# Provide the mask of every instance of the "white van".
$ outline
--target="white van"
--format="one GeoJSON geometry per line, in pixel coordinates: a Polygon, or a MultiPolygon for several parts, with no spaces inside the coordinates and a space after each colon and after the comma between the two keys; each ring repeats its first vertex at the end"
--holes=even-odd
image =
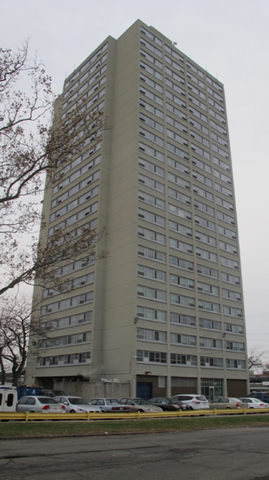
{"type": "Polygon", "coordinates": [[[0,412],[15,412],[16,410],[16,405],[18,400],[17,397],[17,391],[16,387],[10,387],[0,386],[0,412]]]}

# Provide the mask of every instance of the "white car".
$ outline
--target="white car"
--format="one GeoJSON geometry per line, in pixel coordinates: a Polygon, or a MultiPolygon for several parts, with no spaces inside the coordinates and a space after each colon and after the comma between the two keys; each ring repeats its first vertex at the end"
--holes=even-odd
{"type": "Polygon", "coordinates": [[[267,408],[269,407],[268,403],[262,401],[256,398],[246,397],[240,397],[239,400],[241,400],[243,402],[248,404],[248,408],[253,408],[258,409],[263,408],[267,408]]]}
{"type": "Polygon", "coordinates": [[[128,397],[120,399],[119,402],[121,405],[125,405],[129,407],[130,407],[131,410],[138,412],[163,412],[163,411],[160,407],[152,405],[147,401],[141,398],[133,397],[135,398],[128,397]]]}
{"type": "Polygon", "coordinates": [[[86,400],[81,397],[75,396],[57,396],[53,398],[61,405],[65,406],[66,412],[69,413],[74,413],[95,412],[101,412],[101,409],[99,407],[92,405],[89,404],[86,400]]]}
{"type": "Polygon", "coordinates": [[[25,412],[46,413],[66,413],[66,409],[64,405],[60,405],[55,399],[51,397],[42,396],[25,396],[20,399],[17,404],[16,409],[17,412],[25,412]]]}
{"type": "Polygon", "coordinates": [[[178,394],[172,397],[172,399],[177,400],[178,400],[184,404],[188,405],[190,410],[194,410],[209,409],[209,403],[206,397],[202,395],[196,394],[178,394]]]}

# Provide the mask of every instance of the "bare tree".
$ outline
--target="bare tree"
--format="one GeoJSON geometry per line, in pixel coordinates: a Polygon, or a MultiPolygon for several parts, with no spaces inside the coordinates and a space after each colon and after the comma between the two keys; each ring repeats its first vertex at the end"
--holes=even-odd
{"type": "Polygon", "coordinates": [[[5,384],[6,372],[12,372],[13,385],[17,385],[19,378],[25,370],[27,358],[29,353],[33,353],[36,349],[35,343],[29,345],[30,323],[31,325],[31,334],[40,336],[40,338],[45,337],[46,333],[39,324],[38,317],[35,317],[38,307],[33,308],[28,298],[20,297],[2,299],[0,310],[0,362],[2,373],[2,384],[5,384]]]}
{"type": "MultiPolygon", "coordinates": [[[[67,231],[66,226],[62,226],[49,239],[49,244],[37,243],[33,228],[40,223],[40,199],[38,195],[46,188],[59,181],[66,172],[65,167],[73,154],[81,151],[89,139],[93,144],[100,141],[103,122],[103,114],[87,112],[85,100],[81,100],[73,106],[63,120],[61,114],[61,100],[55,100],[51,88],[51,78],[46,74],[42,64],[35,59],[31,60],[28,53],[28,44],[26,41],[16,53],[6,49],[0,49],[0,216],[0,267],[3,272],[0,290],[1,295],[23,282],[32,284],[33,280],[38,277],[44,282],[56,280],[57,265],[62,261],[75,258],[83,252],[94,255],[97,243],[105,232],[94,232],[90,224],[83,227],[79,233],[67,231]],[[31,234],[30,247],[20,250],[20,238],[26,234],[31,234]],[[29,93],[23,93],[20,87],[22,81],[29,93]],[[53,111],[54,115],[53,126],[51,120],[53,111]],[[45,187],[44,185],[45,173],[47,178],[45,187]]],[[[41,229],[47,229],[44,219],[41,224],[41,229]]]]}
{"type": "Polygon", "coordinates": [[[267,352],[263,350],[262,351],[258,348],[253,348],[250,352],[248,356],[248,369],[251,370],[262,370],[265,368],[266,364],[266,356],[267,352]]]}

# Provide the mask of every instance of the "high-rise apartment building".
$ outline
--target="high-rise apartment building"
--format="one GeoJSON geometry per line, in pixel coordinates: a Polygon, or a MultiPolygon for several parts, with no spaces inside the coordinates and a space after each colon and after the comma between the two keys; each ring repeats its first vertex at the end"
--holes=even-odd
{"type": "Polygon", "coordinates": [[[87,379],[94,383],[102,379],[113,380],[129,386],[129,393],[147,397],[187,392],[209,394],[210,388],[218,395],[245,395],[247,388],[246,336],[235,202],[227,119],[223,84],[177,49],[172,42],[155,29],[137,20],[118,40],[109,37],[66,79],[60,100],[63,121],[69,110],[83,98],[87,101],[87,111],[103,112],[106,121],[100,137],[95,133],[87,139],[82,153],[73,156],[59,177],[59,182],[45,193],[44,212],[48,224],[47,237],[60,225],[71,230],[89,223],[99,231],[105,226],[109,235],[97,246],[109,252],[108,259],[94,261],[85,255],[71,264],[64,265],[61,274],[74,277],[74,290],[65,294],[49,288],[35,287],[35,298],[42,298],[40,322],[50,327],[47,339],[38,339],[38,355],[29,357],[26,380],[52,387],[53,381],[87,379]]]}

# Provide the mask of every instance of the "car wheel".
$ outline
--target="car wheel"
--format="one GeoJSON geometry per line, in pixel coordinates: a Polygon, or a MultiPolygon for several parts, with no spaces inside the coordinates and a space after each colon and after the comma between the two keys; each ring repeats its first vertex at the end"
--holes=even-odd
{"type": "Polygon", "coordinates": [[[139,409],[138,412],[143,413],[143,410],[139,409]]]}
{"type": "Polygon", "coordinates": [[[74,410],[70,410],[69,414],[70,413],[76,413],[76,411],[74,410]]]}

